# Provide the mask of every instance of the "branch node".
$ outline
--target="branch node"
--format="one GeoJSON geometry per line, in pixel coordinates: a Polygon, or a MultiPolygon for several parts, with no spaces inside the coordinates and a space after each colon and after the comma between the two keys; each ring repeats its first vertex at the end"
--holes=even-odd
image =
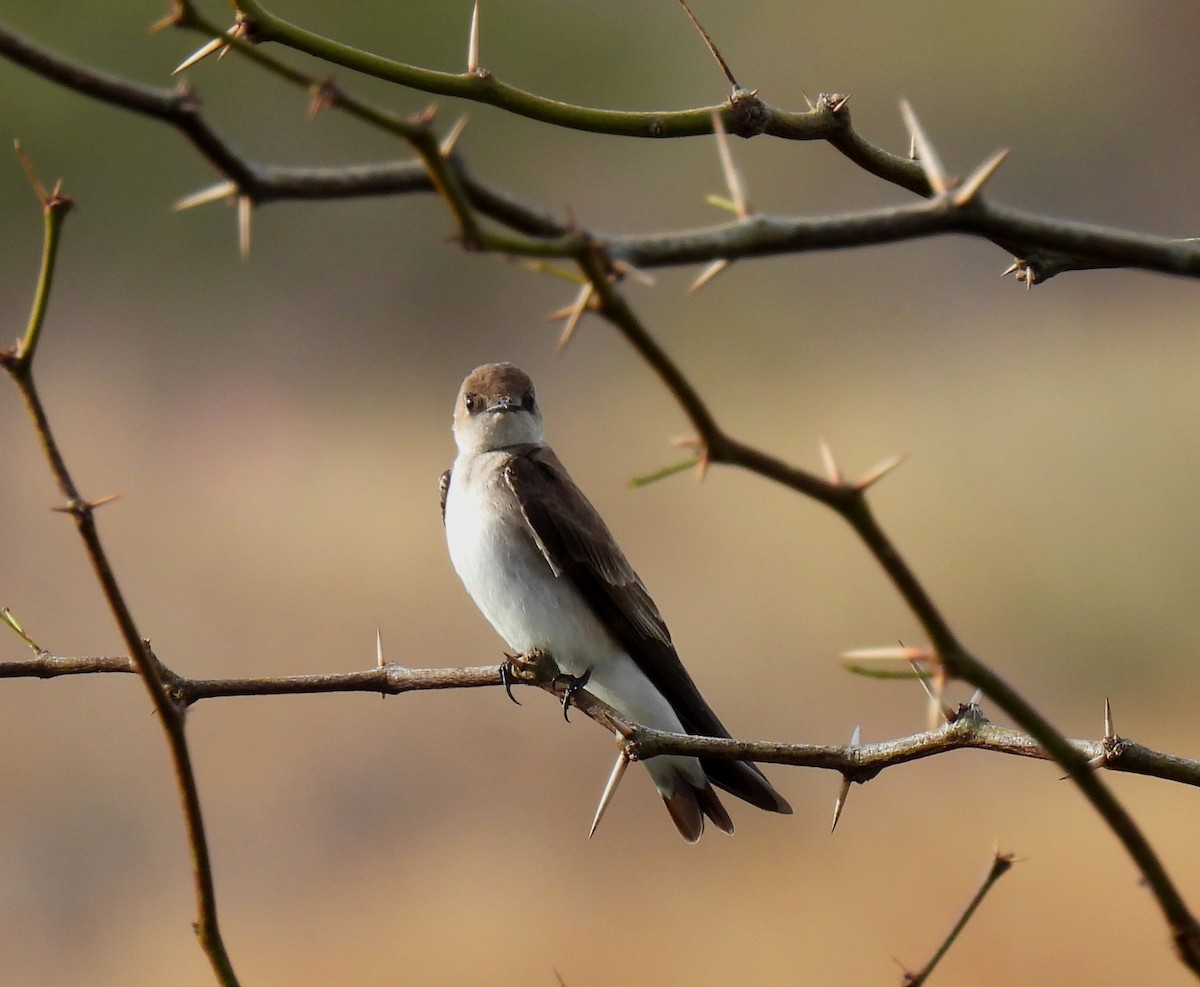
{"type": "Polygon", "coordinates": [[[305,116],[310,121],[314,119],[322,112],[335,106],[342,99],[342,93],[331,76],[318,82],[309,88],[310,99],[305,116]]]}

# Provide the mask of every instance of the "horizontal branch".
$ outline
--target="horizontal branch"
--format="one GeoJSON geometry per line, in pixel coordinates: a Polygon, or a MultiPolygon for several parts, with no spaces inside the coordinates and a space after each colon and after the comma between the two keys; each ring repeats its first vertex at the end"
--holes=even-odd
{"type": "MultiPolygon", "coordinates": [[[[821,217],[793,217],[756,214],[723,225],[679,232],[627,235],[592,232],[589,237],[604,245],[610,257],[648,268],[891,243],[950,233],[981,236],[1022,261],[1036,283],[1068,271],[1113,267],[1129,267],[1200,278],[1200,241],[1156,236],[1037,215],[975,199],[965,208],[943,198],[902,206],[821,217]]],[[[276,200],[327,199],[441,191],[422,159],[326,168],[292,168],[254,163],[236,151],[208,124],[189,88],[158,89],[91,69],[0,28],[0,54],[58,83],[100,100],[176,126],[229,184],[226,194],[261,204],[276,200]]],[[[459,155],[451,154],[446,163],[467,206],[513,231],[551,243],[483,237],[476,245],[542,256],[569,256],[569,224],[503,190],[474,178],[459,155]]],[[[825,139],[869,172],[925,197],[932,193],[918,164],[871,145],[852,130],[843,102],[824,96],[813,113],[825,121],[820,127],[800,127],[795,115],[769,113],[762,132],[788,138],[825,139]]],[[[373,124],[399,128],[409,136],[421,127],[365,105],[326,84],[332,103],[373,124]]],[[[312,86],[317,81],[250,48],[251,57],[297,84],[312,86]]],[[[711,108],[686,112],[704,117],[703,133],[711,132],[711,108]]],[[[245,40],[234,39],[236,47],[247,49],[245,40]]]]}
{"type": "MultiPolygon", "coordinates": [[[[1054,760],[1036,741],[1022,732],[988,722],[977,705],[964,706],[956,718],[939,729],[874,743],[840,746],[719,739],[668,733],[629,722],[603,703],[583,691],[574,693],[571,703],[609,729],[616,725],[625,736],[629,755],[637,760],[676,753],[834,770],[857,783],[869,781],[886,768],[955,750],[971,749],[1043,760],[1054,760]]],[[[189,678],[160,665],[160,674],[173,701],[188,705],[207,699],[247,696],[288,696],[356,692],[391,695],[413,692],[501,686],[506,682],[500,665],[435,668],[407,668],[391,662],[365,670],[277,677],[189,678]]],[[[1084,758],[1114,770],[1200,787],[1200,761],[1163,753],[1120,737],[1097,740],[1070,739],[1070,744],[1084,758]]],[[[59,676],[118,672],[137,673],[132,660],[123,656],[56,656],[44,653],[28,659],[0,662],[0,678],[54,678],[59,676]]],[[[548,676],[527,674],[510,682],[544,689],[561,698],[565,687],[548,676]]]]}
{"type": "MultiPolygon", "coordinates": [[[[793,112],[770,107],[755,95],[739,89],[724,104],[672,111],[617,111],[576,105],[541,96],[503,82],[485,69],[452,73],[415,66],[368,52],[312,32],[275,15],[253,0],[237,0],[236,4],[245,33],[258,43],[273,42],[333,64],[413,90],[486,104],[526,118],[564,128],[617,136],[648,138],[675,138],[713,134],[712,113],[721,113],[728,131],[744,137],[767,132],[792,139],[825,139],[842,126],[829,106],[819,106],[807,111],[793,112]]],[[[178,23],[205,29],[200,18],[187,5],[178,23]]]]}
{"type": "MultiPolygon", "coordinates": [[[[670,754],[686,754],[836,770],[853,782],[865,783],[887,768],[955,750],[972,749],[1050,761],[1055,759],[1028,734],[988,722],[978,706],[966,706],[955,719],[938,729],[875,743],[841,746],[771,743],[694,737],[663,732],[637,725],[625,740],[632,756],[642,758],[670,754]]],[[[1087,760],[1116,771],[1137,774],[1200,787],[1200,762],[1159,752],[1123,738],[1109,738],[1098,740],[1069,739],[1070,745],[1087,760]]]]}

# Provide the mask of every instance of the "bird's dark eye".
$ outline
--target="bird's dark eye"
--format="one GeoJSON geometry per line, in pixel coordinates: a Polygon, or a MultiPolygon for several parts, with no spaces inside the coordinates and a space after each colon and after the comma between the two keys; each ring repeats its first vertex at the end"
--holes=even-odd
{"type": "Polygon", "coordinates": [[[521,406],[524,410],[532,412],[535,406],[535,398],[532,391],[526,391],[522,397],[521,406]]]}
{"type": "Polygon", "coordinates": [[[480,404],[478,395],[467,393],[464,398],[464,403],[466,410],[470,413],[474,413],[480,404]]]}

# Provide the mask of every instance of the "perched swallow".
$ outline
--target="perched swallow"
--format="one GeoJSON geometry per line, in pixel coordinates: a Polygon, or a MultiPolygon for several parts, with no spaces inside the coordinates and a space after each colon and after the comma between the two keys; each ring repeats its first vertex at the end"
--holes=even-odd
{"type": "MultiPolygon", "coordinates": [[[[459,455],[441,480],[442,511],[451,560],[472,599],[511,649],[523,654],[547,652],[559,668],[629,720],[663,731],[726,738],[730,736],[684,669],[659,611],[597,511],[580,491],[543,437],[543,421],[530,378],[515,366],[501,363],[479,367],[464,380],[455,404],[453,429],[459,455]]],[[[766,810],[789,814],[792,810],[754,763],[684,756],[656,756],[644,762],[680,834],[691,843],[702,835],[705,815],[721,830],[732,833],[734,826],[712,785],[766,810]]]]}

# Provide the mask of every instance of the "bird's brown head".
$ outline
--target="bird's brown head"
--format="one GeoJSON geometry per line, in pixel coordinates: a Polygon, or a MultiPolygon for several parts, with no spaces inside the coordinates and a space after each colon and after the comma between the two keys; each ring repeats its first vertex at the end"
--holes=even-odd
{"type": "Polygon", "coordinates": [[[543,435],[542,417],[536,401],[532,380],[522,370],[508,363],[492,363],[475,368],[464,380],[456,400],[453,422],[455,438],[461,452],[481,452],[518,445],[541,443],[543,435]]]}

